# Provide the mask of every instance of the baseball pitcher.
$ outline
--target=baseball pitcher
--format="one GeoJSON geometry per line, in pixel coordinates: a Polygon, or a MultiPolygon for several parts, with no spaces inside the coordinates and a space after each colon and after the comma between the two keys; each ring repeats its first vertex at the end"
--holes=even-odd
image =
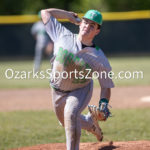
{"type": "Polygon", "coordinates": [[[102,141],[103,137],[103,134],[100,127],[99,128],[98,120],[105,120],[109,117],[110,113],[108,108],[108,104],[110,99],[110,92],[114,85],[111,79],[107,77],[98,76],[99,81],[101,89],[100,94],[99,107],[89,106],[88,105],[92,96],[93,86],[93,82],[92,78],[93,72],[101,73],[102,72],[108,73],[111,71],[111,67],[107,59],[101,49],[94,44],[93,41],[94,38],[100,31],[102,23],[102,17],[101,13],[96,10],[90,10],[83,16],[82,20],[79,19],[76,13],[58,9],[46,9],[41,11],[42,20],[45,25],[46,30],[48,34],[54,43],[54,58],[52,64],[52,73],[53,75],[50,81],[50,84],[52,88],[52,100],[55,112],[58,119],[61,124],[65,129],[66,137],[66,142],[67,150],[79,150],[79,146],[81,133],[81,128],[88,131],[95,135],[98,141],[102,141]],[[57,19],[68,19],[72,23],[79,25],[79,34],[74,34],[62,25],[57,19]],[[90,112],[86,115],[81,115],[82,111],[87,107],[87,105],[90,112]]]}

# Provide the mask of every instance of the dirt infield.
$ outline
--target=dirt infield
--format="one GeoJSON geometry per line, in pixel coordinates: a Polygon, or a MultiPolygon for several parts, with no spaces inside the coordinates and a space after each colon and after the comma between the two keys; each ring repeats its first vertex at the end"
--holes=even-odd
{"type": "MultiPolygon", "coordinates": [[[[51,96],[51,94],[50,89],[22,89],[20,90],[17,89],[13,90],[0,90],[0,111],[4,111],[23,110],[47,110],[52,109],[51,96]]],[[[112,95],[110,103],[113,109],[117,108],[121,109],[122,108],[139,108],[150,107],[150,100],[144,101],[141,100],[146,97],[150,97],[150,86],[144,86],[142,87],[119,87],[112,89],[112,95]]],[[[80,150],[133,150],[150,150],[150,141],[129,141],[127,142],[115,142],[112,144],[108,142],[96,143],[81,143],[80,148],[80,150]]],[[[65,150],[66,148],[64,143],[52,143],[50,144],[39,145],[35,146],[22,148],[14,149],[17,150],[65,150]]],[[[100,92],[98,88],[94,88],[92,99],[90,103],[91,104],[97,105],[99,98],[99,96],[100,92]]]]}
{"type": "MultiPolygon", "coordinates": [[[[110,142],[94,143],[81,143],[80,146],[80,150],[150,150],[150,141],[130,141],[126,142],[113,142],[113,144],[110,142]]],[[[12,150],[65,150],[66,148],[65,144],[63,143],[51,143],[53,144],[48,144],[40,145],[29,147],[14,149],[12,150]]]]}
{"type": "MultiPolygon", "coordinates": [[[[51,96],[51,91],[48,87],[48,89],[26,89],[4,90],[0,90],[0,111],[4,111],[23,110],[47,110],[52,109],[51,96]]],[[[113,89],[112,90],[112,95],[110,103],[113,109],[118,108],[134,108],[141,107],[139,108],[146,107],[150,107],[150,102],[144,102],[140,100],[144,97],[150,97],[150,86],[145,86],[141,87],[136,86],[138,87],[117,87],[113,89]]],[[[94,88],[92,99],[90,103],[91,104],[97,105],[99,100],[100,91],[98,88],[94,88]]]]}

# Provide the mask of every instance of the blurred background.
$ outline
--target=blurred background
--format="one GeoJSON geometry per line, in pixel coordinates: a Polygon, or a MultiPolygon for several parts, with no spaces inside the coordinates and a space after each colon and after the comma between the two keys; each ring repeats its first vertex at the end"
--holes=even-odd
{"type": "MultiPolygon", "coordinates": [[[[85,13],[89,9],[97,9],[103,13],[104,22],[102,28],[101,33],[95,40],[97,45],[99,45],[109,56],[114,55],[124,55],[128,54],[139,55],[143,54],[147,55],[149,53],[150,47],[149,41],[150,37],[150,32],[149,28],[150,20],[150,0],[141,1],[143,0],[114,0],[96,0],[93,2],[89,0],[61,0],[63,1],[55,0],[38,0],[35,2],[32,0],[21,0],[23,1],[16,0],[12,1],[6,0],[1,0],[0,11],[0,46],[0,57],[7,57],[19,56],[34,57],[34,46],[35,42],[31,34],[30,30],[33,23],[39,20],[38,15],[37,15],[40,10],[46,8],[58,8],[78,12],[76,13],[85,13]],[[127,11],[137,11],[135,12],[126,12],[127,11]],[[119,12],[117,13],[109,13],[111,12],[119,12]],[[124,12],[126,13],[120,13],[124,12]]],[[[63,23],[74,32],[77,33],[78,27],[69,23],[63,23]]],[[[80,17],[83,15],[81,14],[80,17]]]]}
{"type": "MultiPolygon", "coordinates": [[[[32,0],[21,0],[23,1],[16,0],[12,1],[6,0],[1,0],[0,11],[0,66],[1,72],[0,77],[1,81],[0,88],[8,88],[14,86],[18,83],[17,87],[26,87],[26,84],[30,85],[29,87],[47,87],[47,83],[43,81],[31,80],[36,83],[32,85],[25,80],[21,81],[16,81],[6,79],[5,74],[6,69],[11,67],[17,70],[31,70],[34,66],[35,60],[35,51],[37,42],[31,30],[34,23],[40,21],[40,18],[38,14],[41,9],[48,8],[58,8],[77,12],[81,18],[85,12],[90,9],[96,9],[102,12],[103,16],[103,23],[102,27],[101,32],[95,39],[95,43],[99,46],[110,59],[114,71],[120,70],[125,64],[128,65],[128,69],[144,69],[146,78],[145,81],[139,81],[139,84],[149,84],[150,80],[147,74],[147,68],[144,64],[149,64],[150,48],[149,40],[150,38],[150,0],[141,1],[143,0],[114,0],[95,0],[94,2],[89,0],[61,0],[63,1],[55,0],[37,0],[36,2],[32,0]],[[129,61],[125,62],[131,58],[131,67],[129,61]],[[142,61],[139,65],[139,58],[142,61]],[[117,64],[118,64],[122,67],[118,68],[117,64]],[[118,59],[119,63],[114,61],[118,59]],[[122,62],[123,65],[119,64],[122,62]],[[118,57],[114,59],[114,57],[118,57]]],[[[42,52],[41,56],[40,67],[49,68],[50,66],[49,59],[53,56],[48,53],[51,56],[47,56],[46,52],[42,52]]],[[[71,24],[64,20],[60,20],[63,24],[73,32],[76,33],[78,32],[78,26],[71,24]]],[[[129,84],[134,85],[131,81],[114,81],[119,85],[129,84]]],[[[138,84],[138,81],[133,82],[138,84]]]]}
{"type": "MultiPolygon", "coordinates": [[[[96,9],[102,12],[103,18],[103,24],[100,34],[95,38],[95,42],[105,53],[109,60],[115,75],[121,71],[127,72],[127,78],[121,79],[117,78],[113,80],[117,88],[112,89],[112,99],[111,97],[112,112],[115,116],[108,120],[108,124],[103,124],[101,126],[106,137],[105,141],[112,140],[117,141],[150,140],[150,129],[148,125],[150,122],[150,40],[150,0],[77,0],[0,0],[0,149],[8,149],[39,144],[62,142],[65,142],[64,130],[58,124],[58,122],[52,110],[50,90],[49,83],[49,79],[33,78],[32,74],[35,67],[35,62],[37,62],[37,71],[45,71],[46,69],[50,69],[50,60],[52,56],[52,47],[51,40],[46,38],[44,28],[40,23],[40,19],[39,10],[47,8],[58,8],[77,12],[81,18],[85,12],[90,9],[96,9]],[[143,72],[143,77],[133,78],[132,72],[139,71],[143,72]],[[31,72],[31,76],[28,77],[28,73],[31,72]],[[34,24],[39,23],[38,26],[34,24]]],[[[91,103],[97,105],[100,90],[98,82],[95,79],[94,92],[91,103]]],[[[59,20],[61,23],[75,33],[78,33],[78,26],[72,24],[64,20],[59,20]]],[[[84,131],[81,141],[84,142],[95,142],[94,136],[88,136],[84,131]]]]}

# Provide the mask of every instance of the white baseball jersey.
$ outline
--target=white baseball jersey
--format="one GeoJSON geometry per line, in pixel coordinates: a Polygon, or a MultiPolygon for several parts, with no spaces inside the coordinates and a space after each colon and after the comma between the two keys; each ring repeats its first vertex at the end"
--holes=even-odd
{"type": "Polygon", "coordinates": [[[49,20],[45,25],[46,30],[48,34],[54,43],[54,56],[55,58],[53,62],[52,69],[52,73],[56,72],[55,73],[55,76],[52,77],[50,82],[53,87],[66,91],[71,91],[80,88],[84,87],[93,79],[89,78],[92,76],[92,72],[96,71],[100,74],[98,79],[102,88],[110,88],[114,87],[114,85],[111,79],[107,77],[101,77],[100,75],[102,71],[106,71],[106,75],[110,70],[111,72],[111,67],[106,57],[100,48],[88,47],[82,48],[82,44],[79,40],[77,34],[73,34],[72,32],[67,29],[52,16],[51,16],[49,20]],[[64,72],[63,74],[56,74],[59,72],[61,73],[64,72]]]}

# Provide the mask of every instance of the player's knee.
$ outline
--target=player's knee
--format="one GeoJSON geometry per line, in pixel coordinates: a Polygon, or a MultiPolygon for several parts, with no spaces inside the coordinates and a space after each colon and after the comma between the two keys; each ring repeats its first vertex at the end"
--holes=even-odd
{"type": "Polygon", "coordinates": [[[65,111],[65,115],[64,113],[65,120],[71,121],[75,121],[77,117],[76,115],[77,114],[69,111],[65,111]]]}

